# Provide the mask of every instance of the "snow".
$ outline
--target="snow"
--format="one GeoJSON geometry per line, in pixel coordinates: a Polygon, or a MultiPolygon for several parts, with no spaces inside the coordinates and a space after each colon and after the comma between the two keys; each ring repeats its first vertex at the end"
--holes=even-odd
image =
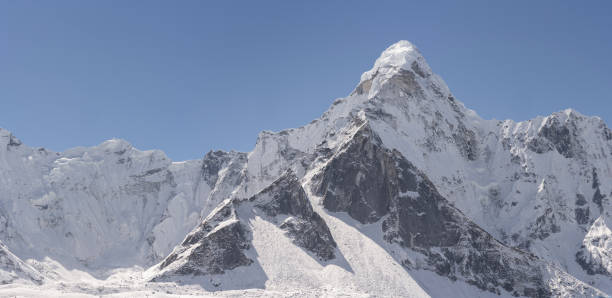
{"type": "Polygon", "coordinates": [[[612,231],[607,223],[610,219],[605,219],[604,216],[600,216],[592,225],[584,239],[583,243],[586,260],[590,263],[596,264],[608,272],[612,272],[612,231]]]}
{"type": "MultiPolygon", "coordinates": [[[[377,226],[364,227],[344,214],[330,214],[317,203],[317,198],[310,194],[315,209],[329,225],[342,258],[331,264],[321,264],[297,247],[280,231],[264,220],[254,217],[250,222],[254,231],[252,255],[261,267],[234,270],[223,277],[240,285],[241,274],[264,274],[265,279],[250,280],[256,288],[215,290],[213,283],[157,284],[146,283],[145,270],[163,259],[203,219],[226,198],[247,198],[266,187],[289,168],[307,184],[323,165],[322,150],[335,153],[366,120],[387,148],[398,150],[430,178],[440,193],[477,224],[504,243],[527,250],[585,282],[612,294],[612,281],[608,276],[587,274],[574,260],[582,244],[591,257],[610,271],[610,229],[606,222],[612,193],[612,145],[609,129],[599,117],[588,117],[570,109],[522,122],[485,120],[454,98],[443,80],[432,71],[418,49],[408,41],[401,41],[386,49],[370,69],[362,75],[358,86],[370,84],[365,93],[353,92],[350,96],[336,100],[320,118],[302,127],[276,132],[262,132],[250,153],[228,152],[228,161],[221,163],[217,178],[211,185],[203,173],[203,160],[173,162],[160,150],[140,151],[124,140],[114,139],[92,147],[80,147],[57,153],[24,145],[8,131],[0,128],[0,229],[0,238],[16,260],[51,278],[40,288],[15,283],[0,287],[0,295],[88,295],[173,297],[179,295],[326,296],[397,296],[412,293],[415,297],[430,296],[486,297],[490,295],[469,285],[453,282],[426,271],[407,271],[386,251],[393,250],[381,237],[377,226]],[[568,158],[555,149],[537,154],[532,147],[552,122],[571,129],[573,157],[568,158]],[[417,96],[399,90],[392,78],[405,71],[416,73],[408,85],[417,96]],[[575,213],[577,207],[589,209],[590,217],[586,224],[578,224],[575,213]],[[597,173],[600,193],[605,195],[601,209],[592,199],[596,192],[593,173],[597,173]],[[552,219],[554,214],[554,222],[542,224],[539,218],[552,219]],[[577,206],[579,196],[586,198],[584,205],[577,206]],[[546,237],[532,236],[543,232],[549,233],[546,237]]],[[[405,192],[400,197],[415,198],[415,193],[405,192]]]]}
{"type": "Polygon", "coordinates": [[[419,195],[418,192],[411,191],[408,191],[404,192],[400,192],[399,195],[400,198],[407,198],[414,199],[418,198],[419,195]]]}
{"type": "MultiPolygon", "coordinates": [[[[386,76],[394,73],[399,68],[409,70],[414,62],[423,64],[424,58],[416,47],[408,41],[402,40],[392,45],[382,52],[381,56],[376,60],[372,69],[362,74],[361,81],[362,82],[372,79],[376,75],[382,74],[386,76]]],[[[431,69],[427,66],[424,70],[428,73],[431,73],[431,69]]]]}

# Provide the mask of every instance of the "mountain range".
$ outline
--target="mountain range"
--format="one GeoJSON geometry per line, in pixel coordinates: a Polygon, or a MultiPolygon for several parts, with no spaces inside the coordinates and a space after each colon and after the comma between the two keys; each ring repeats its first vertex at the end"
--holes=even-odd
{"type": "Polygon", "coordinates": [[[612,293],[612,223],[610,199],[612,192],[612,132],[601,118],[583,115],[570,109],[523,122],[486,120],[464,106],[431,69],[417,48],[406,40],[387,47],[349,96],[335,100],[321,117],[304,126],[277,132],[261,131],[252,152],[210,151],[201,159],[173,163],[161,150],[140,151],[124,140],[114,139],[93,147],[80,147],[61,152],[29,147],[6,130],[0,129],[0,285],[0,295],[47,296],[238,296],[301,297],[306,296],[395,297],[494,297],[505,296],[550,297],[609,297],[612,293]]]}

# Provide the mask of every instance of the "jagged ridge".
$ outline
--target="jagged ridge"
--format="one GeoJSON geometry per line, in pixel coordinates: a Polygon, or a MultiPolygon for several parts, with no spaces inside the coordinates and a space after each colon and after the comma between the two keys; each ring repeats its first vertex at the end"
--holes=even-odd
{"type": "Polygon", "coordinates": [[[160,281],[167,280],[173,276],[221,274],[240,266],[249,266],[255,261],[247,256],[247,252],[251,247],[252,232],[248,223],[251,218],[258,216],[272,222],[279,228],[285,231],[287,236],[297,245],[305,249],[321,260],[326,261],[333,259],[336,245],[325,222],[312,208],[304,190],[293,172],[288,171],[268,187],[247,200],[229,199],[225,201],[218,207],[193,231],[189,233],[183,242],[167,257],[160,264],[153,268],[153,281],[160,281]],[[256,214],[257,210],[264,211],[262,215],[256,214]]]}
{"type": "MultiPolygon", "coordinates": [[[[406,253],[391,256],[404,263],[406,271],[417,276],[420,269],[432,270],[450,278],[469,282],[492,292],[509,290],[528,295],[540,293],[559,295],[597,292],[563,272],[610,293],[612,288],[605,228],[599,223],[610,211],[612,152],[612,133],[601,119],[569,110],[523,122],[484,120],[456,99],[441,78],[433,73],[416,47],[405,40],[386,49],[370,71],[365,72],[351,96],[337,100],[322,117],[301,128],[261,133],[252,153],[212,151],[201,160],[173,163],[158,151],[138,151],[125,141],[112,140],[91,148],[76,148],[60,153],[27,147],[5,130],[0,131],[0,185],[5,191],[0,194],[0,237],[18,259],[30,259],[47,272],[56,270],[46,256],[70,268],[86,271],[104,278],[114,269],[132,266],[148,266],[164,260],[165,270],[181,262],[167,258],[190,230],[195,233],[188,248],[209,247],[192,258],[193,268],[185,274],[222,275],[257,267],[259,259],[248,246],[252,239],[242,211],[259,210],[256,218],[265,218],[293,244],[306,250],[313,261],[310,272],[325,272],[325,282],[369,275],[367,269],[348,276],[335,271],[336,266],[349,273],[356,259],[346,259],[329,245],[334,241],[323,229],[329,210],[344,211],[357,220],[356,228],[384,226],[385,244],[403,246],[406,253]],[[268,187],[290,170],[295,174],[295,185],[320,181],[323,209],[311,214],[297,212],[310,204],[273,205],[296,214],[269,215],[265,205],[254,206],[264,198],[248,201],[264,190],[272,197],[283,190],[268,187]],[[227,217],[219,222],[210,221],[211,211],[224,201],[232,203],[238,223],[227,217]],[[363,144],[355,146],[355,133],[365,122],[374,140],[362,137],[363,144]],[[335,189],[333,194],[321,190],[333,185],[341,185],[359,180],[359,186],[349,190],[335,189]],[[524,251],[537,256],[537,265],[523,266],[524,251]],[[374,154],[351,159],[346,149],[374,154]],[[499,276],[498,269],[507,267],[518,276],[499,276]],[[474,246],[495,251],[489,255],[473,251],[474,246]],[[539,279],[526,283],[523,274],[539,279]],[[210,230],[200,229],[208,217],[210,230]],[[333,266],[325,260],[334,251],[333,266]],[[378,174],[361,177],[365,170],[378,174]],[[489,279],[491,275],[498,277],[503,283],[489,279]],[[501,263],[489,260],[501,256],[501,263]],[[220,257],[206,259],[218,252],[220,257]],[[468,251],[456,252],[458,246],[468,251]]],[[[257,274],[270,275],[265,287],[283,282],[297,286],[323,287],[318,282],[291,275],[287,268],[267,267],[257,274]]],[[[392,290],[401,288],[388,277],[368,276],[392,290]]],[[[358,289],[374,289],[362,282],[358,289]]],[[[303,196],[316,203],[319,198],[303,196]]],[[[440,289],[427,287],[432,294],[440,289]]],[[[433,281],[421,279],[428,286],[433,281]]]]}

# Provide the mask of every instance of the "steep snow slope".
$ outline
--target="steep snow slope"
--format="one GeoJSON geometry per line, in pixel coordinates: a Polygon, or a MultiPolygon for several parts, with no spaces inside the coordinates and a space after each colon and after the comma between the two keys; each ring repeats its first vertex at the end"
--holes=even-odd
{"type": "Polygon", "coordinates": [[[19,283],[25,282],[26,284],[32,283],[38,285],[43,283],[44,278],[38,271],[27,264],[10,252],[6,246],[0,242],[0,283],[4,284],[19,283]]]}
{"type": "Polygon", "coordinates": [[[165,257],[171,250],[200,220],[201,214],[211,210],[226,196],[228,188],[238,183],[225,176],[236,168],[240,168],[242,153],[210,153],[202,160],[172,163],[161,151],[139,151],[123,140],[111,140],[90,148],[75,148],[62,153],[56,153],[27,147],[5,130],[0,130],[0,187],[4,190],[0,195],[0,235],[11,251],[18,252],[21,258],[41,260],[48,256],[69,268],[85,269],[91,273],[105,275],[109,269],[133,266],[149,266],[165,257]]]}
{"type": "MultiPolygon", "coordinates": [[[[201,160],[171,162],[161,151],[139,151],[123,140],[112,140],[91,148],[76,148],[60,153],[27,147],[7,131],[0,129],[0,188],[0,240],[31,276],[45,275],[46,289],[63,290],[54,284],[66,285],[64,291],[110,294],[130,290],[138,292],[148,287],[185,294],[224,290],[246,290],[250,294],[322,294],[446,296],[451,293],[467,297],[510,294],[599,295],[595,287],[612,294],[609,252],[610,173],[612,133],[602,120],[569,110],[523,122],[484,120],[453,97],[443,80],[434,74],[419,51],[407,41],[400,41],[384,51],[348,97],[336,100],[320,118],[300,128],[260,133],[253,151],[248,153],[211,151],[201,160]],[[296,232],[288,232],[284,217],[299,218],[297,227],[304,227],[305,221],[294,213],[258,214],[253,198],[267,191],[273,197],[282,191],[271,186],[288,171],[301,181],[316,213],[326,224],[337,247],[332,260],[320,261],[305,247],[317,242],[310,236],[296,242],[296,232]],[[377,150],[396,153],[371,156],[355,155],[354,164],[375,164],[385,158],[408,164],[428,186],[433,197],[414,190],[401,190],[398,198],[387,182],[366,177],[367,171],[357,171],[354,177],[342,172],[351,166],[330,167],[342,151],[357,140],[364,122],[376,139],[377,150]],[[460,242],[439,240],[436,232],[415,237],[420,246],[399,231],[407,227],[390,223],[419,221],[414,216],[430,220],[432,229],[436,219],[447,222],[440,232],[459,236],[460,242]],[[228,257],[205,262],[205,257],[226,250],[243,253],[245,261],[216,272],[228,257]],[[357,188],[309,191],[321,182],[322,176],[340,186],[343,177],[352,177],[357,188]],[[236,214],[211,225],[210,219],[230,204],[236,214]],[[452,258],[448,254],[486,260],[484,267],[452,258]],[[397,209],[402,199],[438,206],[420,210],[419,204],[397,209]],[[517,274],[495,278],[507,282],[498,284],[490,276],[503,271],[517,274]],[[197,266],[185,266],[184,260],[193,260],[197,266]],[[232,226],[246,233],[241,237],[232,226]],[[528,279],[516,276],[525,271],[528,279]],[[186,272],[179,268],[200,268],[186,272]]],[[[395,176],[383,171],[378,176],[388,180],[395,176]]]]}
{"type": "MultiPolygon", "coordinates": [[[[420,59],[395,65],[399,77],[417,96],[394,94],[392,90],[397,90],[392,79],[367,95],[374,101],[385,103],[375,105],[381,109],[380,116],[371,117],[374,129],[378,132],[387,147],[398,149],[429,176],[440,191],[479,225],[507,244],[528,250],[554,263],[587,282],[595,282],[598,286],[610,291],[610,276],[601,280],[584,275],[584,270],[577,265],[575,255],[594,219],[609,211],[607,196],[610,192],[610,184],[601,181],[609,181],[610,173],[611,133],[601,119],[595,117],[589,118],[570,110],[520,123],[483,120],[457,102],[426,66],[422,72],[412,68],[420,63],[420,59]],[[415,75],[403,74],[409,66],[415,75]]],[[[409,59],[410,55],[398,54],[409,59]]],[[[404,51],[414,51],[408,47],[404,51]]]]}
{"type": "Polygon", "coordinates": [[[247,193],[262,187],[288,167],[300,174],[305,173],[316,158],[333,152],[349,133],[351,119],[361,114],[368,119],[372,128],[380,137],[385,147],[398,150],[419,169],[426,173],[440,192],[476,223],[497,238],[510,246],[530,251],[585,281],[612,292],[610,271],[601,276],[592,276],[576,261],[576,255],[589,228],[600,215],[608,213],[610,206],[607,196],[611,193],[610,172],[612,133],[602,120],[596,117],[586,117],[572,110],[565,111],[523,122],[484,120],[455,99],[441,78],[434,74],[416,48],[408,42],[402,41],[388,48],[375,63],[374,67],[363,75],[356,89],[349,97],[337,100],[322,117],[303,127],[274,133],[265,132],[260,134],[255,149],[249,155],[248,170],[249,180],[242,192],[247,193]]]}
{"type": "MultiPolygon", "coordinates": [[[[268,187],[248,200],[227,199],[206,218],[195,230],[188,234],[184,241],[160,264],[151,268],[155,275],[154,280],[171,279],[175,276],[224,274],[226,270],[231,270],[241,266],[252,266],[257,256],[246,256],[252,246],[250,242],[257,234],[247,226],[256,219],[264,219],[278,226],[292,240],[294,245],[302,248],[319,260],[325,262],[335,258],[335,250],[336,244],[331,237],[329,229],[318,213],[314,212],[306,195],[296,176],[289,170],[268,187]]],[[[260,279],[255,273],[249,277],[260,279]]]]}
{"type": "Polygon", "coordinates": [[[356,133],[326,164],[320,173],[313,178],[313,190],[322,197],[322,204],[328,211],[345,212],[362,224],[383,223],[380,230],[386,242],[399,245],[402,249],[393,249],[389,253],[399,259],[404,267],[411,269],[421,269],[433,271],[452,280],[463,280],[482,289],[495,293],[506,291],[515,295],[535,296],[590,295],[596,294],[587,286],[560,270],[543,262],[533,255],[505,246],[472,222],[440,195],[426,175],[417,169],[397,151],[383,148],[380,139],[372,129],[367,120],[363,119],[356,133]],[[551,277],[562,280],[561,284],[551,284],[551,277]]]}
{"type": "Polygon", "coordinates": [[[223,203],[198,227],[186,237],[184,242],[163,262],[151,268],[148,272],[154,281],[177,281],[181,283],[201,283],[204,288],[212,289],[261,288],[283,292],[298,289],[303,292],[311,292],[321,288],[331,292],[340,290],[348,293],[375,294],[385,296],[395,296],[422,297],[427,295],[406,271],[372,241],[368,241],[355,230],[342,230],[342,237],[357,237],[361,243],[359,251],[337,249],[326,223],[312,208],[304,189],[291,171],[284,174],[270,186],[248,200],[229,200],[223,203]],[[350,253],[350,259],[346,258],[345,253],[350,253]],[[369,254],[367,258],[363,258],[363,253],[369,254]]]}

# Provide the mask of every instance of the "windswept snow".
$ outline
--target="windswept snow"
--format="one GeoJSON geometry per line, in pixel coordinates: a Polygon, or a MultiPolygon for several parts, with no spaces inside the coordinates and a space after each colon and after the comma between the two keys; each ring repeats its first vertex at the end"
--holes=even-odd
{"type": "MultiPolygon", "coordinates": [[[[558,295],[572,296],[569,287],[581,288],[582,293],[597,293],[591,286],[612,294],[611,236],[609,221],[612,190],[612,132],[600,118],[585,116],[570,109],[523,122],[484,120],[457,100],[414,45],[403,40],[386,49],[348,97],[337,99],[321,117],[302,127],[276,132],[261,132],[251,153],[212,151],[199,160],[172,162],[161,150],[140,151],[124,140],[113,139],[92,147],[80,147],[61,152],[29,147],[7,131],[0,128],[0,235],[2,256],[0,278],[8,284],[0,286],[0,295],[147,296],[157,297],[194,296],[254,296],[285,297],[318,296],[487,297],[496,295],[459,280],[455,281],[428,270],[409,268],[401,260],[417,260],[423,256],[385,240],[377,217],[367,225],[342,212],[330,212],[310,189],[311,183],[366,123],[385,149],[396,150],[426,176],[443,198],[508,249],[528,252],[548,266],[547,281],[558,295]],[[336,258],[325,263],[297,244],[278,224],[289,223],[294,216],[284,214],[277,224],[264,215],[247,212],[238,216],[249,232],[246,256],[254,261],[253,266],[240,266],[217,275],[186,276],[178,282],[148,282],[154,270],[192,231],[229,201],[247,200],[268,187],[289,170],[302,182],[315,211],[322,217],[337,244],[336,258]]],[[[398,195],[401,200],[419,200],[419,192],[402,190],[398,195]]],[[[360,173],[351,179],[351,185],[366,185],[371,182],[360,173]]],[[[237,222],[229,221],[217,226],[212,233],[237,222]]],[[[435,216],[422,211],[416,217],[435,216]]]]}

